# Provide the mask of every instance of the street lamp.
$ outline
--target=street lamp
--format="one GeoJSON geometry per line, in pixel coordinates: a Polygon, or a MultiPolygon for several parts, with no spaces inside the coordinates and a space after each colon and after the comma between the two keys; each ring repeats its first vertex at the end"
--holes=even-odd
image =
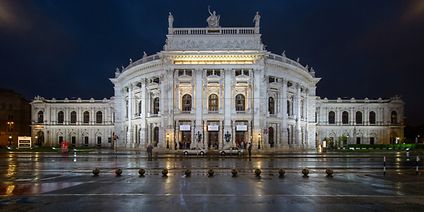
{"type": "Polygon", "coordinates": [[[258,137],[258,149],[261,149],[261,135],[259,132],[258,137]]]}
{"type": "Polygon", "coordinates": [[[167,144],[167,149],[169,149],[169,135],[167,132],[166,137],[166,144],[167,142],[166,146],[167,144]]]}
{"type": "Polygon", "coordinates": [[[13,121],[8,121],[7,123],[9,126],[9,135],[8,139],[9,143],[9,146],[12,146],[12,131],[14,123],[13,121]]]}

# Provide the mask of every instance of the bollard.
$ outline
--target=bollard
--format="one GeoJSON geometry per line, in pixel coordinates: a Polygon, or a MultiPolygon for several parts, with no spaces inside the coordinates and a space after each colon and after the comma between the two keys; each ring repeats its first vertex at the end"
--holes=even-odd
{"type": "Polygon", "coordinates": [[[232,169],[231,174],[232,172],[232,177],[237,177],[238,173],[238,170],[236,169],[232,169]]]}
{"type": "Polygon", "coordinates": [[[256,178],[257,177],[260,177],[261,173],[261,169],[257,168],[256,168],[254,173],[255,173],[256,178]]]}
{"type": "Polygon", "coordinates": [[[327,177],[333,177],[333,173],[334,173],[332,169],[327,168],[326,171],[327,177]]]}
{"type": "Polygon", "coordinates": [[[167,177],[168,171],[167,167],[166,169],[165,167],[162,171],[162,177],[167,177]]]}
{"type": "Polygon", "coordinates": [[[214,172],[213,169],[209,169],[208,172],[208,177],[213,177],[214,176],[214,172]]]}
{"type": "Polygon", "coordinates": [[[386,173],[386,158],[384,155],[383,159],[384,163],[383,161],[383,174],[385,177],[386,173]]]}
{"type": "Polygon", "coordinates": [[[307,168],[304,168],[302,171],[303,177],[306,177],[304,178],[308,177],[309,171],[307,168]]]}
{"type": "Polygon", "coordinates": [[[145,173],[145,170],[142,168],[140,168],[138,172],[140,177],[144,177],[145,173]]]}
{"type": "Polygon", "coordinates": [[[185,172],[184,172],[186,177],[190,177],[191,175],[191,170],[190,169],[186,169],[185,172]]]}
{"type": "Polygon", "coordinates": [[[416,157],[416,175],[419,175],[419,163],[420,159],[418,155],[416,157]]]}
{"type": "Polygon", "coordinates": [[[279,177],[282,178],[285,176],[285,170],[280,168],[278,172],[279,173],[279,177]]]}
{"type": "Polygon", "coordinates": [[[122,170],[118,168],[118,169],[115,170],[115,173],[117,177],[121,176],[122,174],[122,170]]]}
{"type": "Polygon", "coordinates": [[[93,169],[92,174],[93,172],[93,176],[98,176],[100,172],[101,171],[97,168],[94,168],[96,169],[93,169]]]}

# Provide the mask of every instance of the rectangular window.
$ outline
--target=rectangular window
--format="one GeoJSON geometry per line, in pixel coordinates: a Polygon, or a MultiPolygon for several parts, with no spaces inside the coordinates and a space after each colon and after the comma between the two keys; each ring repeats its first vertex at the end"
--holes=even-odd
{"type": "Polygon", "coordinates": [[[76,138],[77,137],[73,136],[71,138],[71,144],[74,145],[76,144],[76,138]]]}
{"type": "Polygon", "coordinates": [[[361,144],[361,139],[362,138],[358,137],[356,139],[356,144],[361,144]]]}
{"type": "Polygon", "coordinates": [[[375,141],[375,138],[374,137],[370,137],[370,144],[373,145],[374,145],[375,141]]]}
{"type": "Polygon", "coordinates": [[[88,146],[89,142],[89,138],[90,137],[86,136],[84,138],[84,145],[87,146],[88,146]]]}

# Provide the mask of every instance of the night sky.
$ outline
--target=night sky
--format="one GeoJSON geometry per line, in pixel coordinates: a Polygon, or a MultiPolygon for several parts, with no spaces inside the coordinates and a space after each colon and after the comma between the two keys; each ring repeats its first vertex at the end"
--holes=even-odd
{"type": "Polygon", "coordinates": [[[261,13],[261,30],[263,41],[269,51],[279,54],[285,49],[287,56],[293,59],[299,57],[302,64],[314,67],[318,77],[322,78],[318,85],[317,94],[322,97],[334,98],[341,97],[369,98],[388,97],[400,95],[406,103],[407,123],[415,125],[424,123],[424,97],[423,93],[424,75],[424,0],[286,0],[272,1],[258,0],[254,1],[238,0],[207,1],[203,0],[181,1],[92,0],[0,0],[0,87],[15,90],[30,99],[37,95],[62,99],[66,97],[101,98],[113,96],[113,84],[107,79],[114,75],[115,68],[128,64],[129,57],[135,60],[141,57],[144,50],[150,55],[160,51],[163,47],[167,30],[167,18],[169,10],[174,14],[174,27],[207,27],[208,5],[221,16],[220,26],[253,26],[252,18],[257,10],[261,13]]]}

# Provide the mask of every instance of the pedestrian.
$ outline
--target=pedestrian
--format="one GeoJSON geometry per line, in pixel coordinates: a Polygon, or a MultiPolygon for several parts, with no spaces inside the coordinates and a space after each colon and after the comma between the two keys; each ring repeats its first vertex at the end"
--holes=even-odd
{"type": "Polygon", "coordinates": [[[251,160],[251,155],[252,145],[250,141],[248,144],[248,150],[249,160],[251,160]]]}
{"type": "Polygon", "coordinates": [[[152,158],[152,153],[153,147],[150,143],[147,147],[147,149],[148,159],[151,160],[152,158]]]}

